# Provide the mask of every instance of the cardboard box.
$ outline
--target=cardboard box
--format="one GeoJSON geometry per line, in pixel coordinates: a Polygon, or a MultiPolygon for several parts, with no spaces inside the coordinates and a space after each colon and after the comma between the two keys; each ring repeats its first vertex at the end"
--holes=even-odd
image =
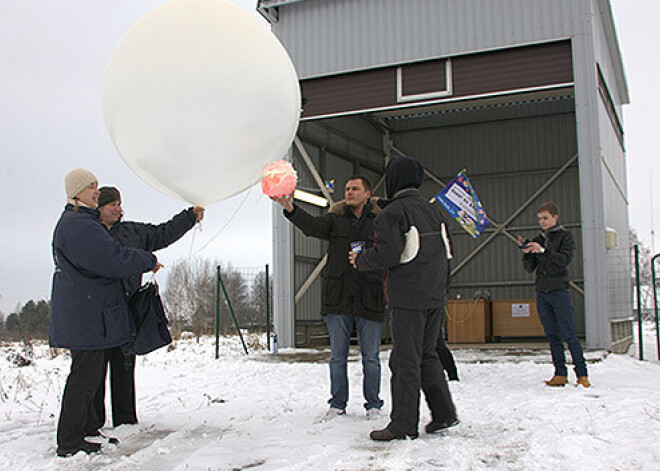
{"type": "Polygon", "coordinates": [[[448,337],[448,343],[484,343],[491,338],[491,319],[490,302],[483,299],[478,299],[474,300],[449,300],[447,303],[447,319],[446,326],[448,337]]]}
{"type": "Polygon", "coordinates": [[[491,302],[492,308],[493,337],[544,337],[545,333],[537,312],[536,300],[497,300],[491,302]]]}

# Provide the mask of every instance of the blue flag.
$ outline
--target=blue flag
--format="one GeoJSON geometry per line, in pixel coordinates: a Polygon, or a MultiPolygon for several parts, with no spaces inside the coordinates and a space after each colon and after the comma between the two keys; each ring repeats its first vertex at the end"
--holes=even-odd
{"type": "Polygon", "coordinates": [[[435,198],[466,231],[474,238],[481,234],[489,225],[489,221],[481,203],[469,180],[464,170],[461,170],[451,182],[435,195],[435,198]]]}

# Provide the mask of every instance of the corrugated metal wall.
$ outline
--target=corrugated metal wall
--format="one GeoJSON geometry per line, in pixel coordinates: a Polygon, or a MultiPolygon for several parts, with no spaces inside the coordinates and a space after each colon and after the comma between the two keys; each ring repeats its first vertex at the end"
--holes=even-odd
{"type": "Polygon", "coordinates": [[[301,81],[301,92],[304,101],[302,118],[306,119],[369,111],[390,110],[396,108],[409,108],[424,103],[454,101],[495,94],[511,94],[517,91],[535,89],[565,87],[573,84],[571,41],[563,40],[486,52],[476,54],[456,55],[446,59],[439,59],[398,66],[379,67],[368,70],[301,81]],[[404,98],[406,88],[409,83],[419,86],[423,82],[427,88],[408,89],[409,94],[404,98]],[[439,96],[434,93],[447,94],[439,96]]]}
{"type": "Polygon", "coordinates": [[[619,243],[618,247],[611,247],[606,250],[608,273],[607,285],[611,319],[630,318],[632,314],[632,286],[630,282],[630,276],[632,272],[630,239],[628,213],[628,197],[625,155],[620,141],[602,98],[598,106],[598,117],[601,140],[602,179],[603,184],[605,223],[610,230],[616,231],[619,243]]]}
{"type": "MultiPolygon", "coordinates": [[[[297,227],[294,231],[294,287],[296,293],[311,273],[327,249],[327,242],[311,237],[306,237],[297,227]]],[[[314,284],[296,306],[296,321],[305,321],[316,319],[314,312],[318,313],[321,293],[319,284],[314,284]]],[[[298,152],[294,150],[293,157],[293,165],[297,170],[299,178],[298,188],[311,189],[316,187],[310,172],[299,156],[298,152]]],[[[306,146],[307,151],[316,168],[322,171],[322,153],[320,149],[312,146],[306,146]]],[[[327,209],[304,203],[296,203],[311,214],[317,216],[323,214],[327,209]]]]}
{"type": "MultiPolygon", "coordinates": [[[[525,100],[515,103],[463,108],[449,111],[392,117],[385,120],[392,130],[391,135],[396,147],[423,162],[427,169],[447,183],[461,168],[465,167],[490,217],[502,223],[531,195],[576,153],[574,102],[570,94],[549,99],[525,100]]],[[[379,135],[364,117],[357,116],[304,123],[300,134],[311,157],[324,179],[336,178],[336,200],[343,198],[343,185],[355,167],[338,153],[342,149],[361,155],[371,163],[382,162],[383,154],[377,151],[379,135]]],[[[519,248],[503,236],[499,236],[453,277],[451,295],[469,299],[476,294],[488,295],[492,299],[534,299],[533,277],[522,270],[519,248]]],[[[573,165],[545,192],[536,199],[510,226],[512,233],[530,237],[537,233],[536,208],[542,201],[553,200],[560,205],[563,222],[580,241],[580,205],[577,165],[573,165]]],[[[295,229],[295,285],[297,291],[326,251],[326,243],[306,237],[295,229]]],[[[320,286],[318,280],[296,307],[296,319],[303,322],[319,320],[320,286]]],[[[452,222],[452,230],[455,246],[455,266],[476,248],[490,232],[475,240],[452,222]]],[[[300,174],[300,186],[312,188],[315,182],[295,152],[294,163],[300,174]]],[[[582,284],[582,252],[579,244],[571,271],[573,281],[582,284]]],[[[583,301],[579,295],[575,297],[578,332],[584,334],[583,301]]],[[[428,179],[422,190],[429,198],[441,188],[438,184],[428,179]]],[[[374,183],[380,176],[379,172],[363,171],[374,183]]],[[[305,205],[310,212],[320,214],[325,211],[305,205]]]]}
{"type": "Polygon", "coordinates": [[[616,74],[611,57],[617,52],[611,50],[612,46],[608,40],[602,23],[597,22],[594,26],[595,54],[599,69],[605,83],[600,91],[597,109],[601,151],[605,222],[606,226],[617,231],[619,246],[606,249],[608,273],[607,287],[611,319],[631,318],[632,312],[632,286],[630,282],[631,266],[631,252],[629,227],[627,175],[624,144],[617,134],[614,119],[623,124],[622,102],[627,102],[627,96],[622,96],[621,88],[616,79],[616,74]],[[614,106],[615,117],[610,116],[607,107],[608,99],[614,106]]]}
{"type": "Polygon", "coordinates": [[[290,54],[301,79],[395,63],[408,62],[442,56],[569,37],[582,31],[580,8],[576,0],[458,0],[360,0],[309,0],[280,7],[279,22],[273,24],[273,30],[290,54]]]}

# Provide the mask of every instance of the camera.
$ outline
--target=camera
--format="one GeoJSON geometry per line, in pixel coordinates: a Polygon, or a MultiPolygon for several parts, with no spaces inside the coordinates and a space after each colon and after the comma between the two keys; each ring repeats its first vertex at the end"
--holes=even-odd
{"type": "Polygon", "coordinates": [[[524,238],[522,242],[522,243],[519,244],[519,248],[521,249],[525,249],[528,248],[528,247],[531,242],[531,240],[527,238],[524,238]]]}

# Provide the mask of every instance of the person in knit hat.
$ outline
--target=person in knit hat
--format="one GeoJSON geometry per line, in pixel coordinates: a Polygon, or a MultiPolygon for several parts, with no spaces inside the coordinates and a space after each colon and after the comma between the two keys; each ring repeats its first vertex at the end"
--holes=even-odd
{"type": "Polygon", "coordinates": [[[49,343],[52,348],[68,348],[71,354],[71,369],[64,389],[57,429],[57,455],[61,457],[71,456],[81,451],[88,453],[98,452],[102,445],[85,441],[86,436],[98,434],[98,430],[90,429],[90,425],[97,422],[92,400],[103,379],[103,369],[106,350],[127,343],[135,333],[121,280],[149,271],[157,271],[161,266],[154,255],[146,251],[127,247],[117,243],[99,221],[99,214],[96,208],[99,196],[98,181],[92,172],[79,168],[68,173],[65,178],[66,205],[53,233],[52,247],[55,267],[52,284],[49,329],[49,343]]]}
{"type": "Polygon", "coordinates": [[[97,188],[98,184],[98,180],[94,174],[88,170],[80,168],[69,171],[65,177],[65,190],[67,199],[67,203],[76,207],[81,205],[94,208],[99,195],[97,188]]]}
{"type": "MultiPolygon", "coordinates": [[[[178,240],[204,218],[204,207],[191,207],[174,216],[170,221],[158,225],[136,222],[121,221],[123,216],[121,193],[116,187],[105,186],[99,189],[98,207],[100,222],[104,225],[115,240],[125,246],[152,252],[166,247],[178,240]]],[[[114,427],[124,424],[138,424],[135,396],[135,355],[125,357],[120,346],[108,349],[103,368],[103,380],[94,398],[95,415],[97,422],[91,425],[94,430],[102,428],[106,420],[105,405],[105,378],[109,363],[112,410],[112,419],[114,427]]],[[[141,286],[141,274],[136,274],[122,280],[126,298],[130,297],[141,286]]]]}

